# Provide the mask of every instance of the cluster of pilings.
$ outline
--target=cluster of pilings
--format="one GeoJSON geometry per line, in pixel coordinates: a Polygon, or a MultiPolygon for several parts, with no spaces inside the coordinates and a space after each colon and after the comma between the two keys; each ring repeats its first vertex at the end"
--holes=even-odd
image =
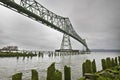
{"type": "MultiPolygon", "coordinates": [[[[55,63],[52,63],[47,69],[47,76],[46,80],[62,80],[62,72],[61,72],[55,68],[55,63]]],[[[71,80],[71,71],[70,67],[66,66],[64,66],[64,80],[71,80]]],[[[39,76],[37,70],[33,69],[32,71],[31,69],[31,76],[32,74],[31,79],[32,80],[39,80],[39,76]]],[[[13,75],[12,76],[12,80],[22,80],[22,73],[17,73],[13,75]]]]}
{"type": "Polygon", "coordinates": [[[119,80],[120,78],[120,56],[113,58],[108,57],[105,59],[101,59],[102,69],[102,70],[97,72],[95,60],[91,61],[90,60],[86,60],[82,65],[82,69],[84,78],[79,79],[82,80],[88,80],[86,79],[93,80],[119,80]]]}
{"type": "Polygon", "coordinates": [[[44,57],[44,53],[40,52],[38,53],[38,57],[44,57]]]}
{"type": "MultiPolygon", "coordinates": [[[[95,59],[93,61],[87,60],[82,64],[82,68],[83,74],[84,77],[83,77],[78,80],[107,80],[106,76],[107,78],[108,76],[108,80],[119,80],[120,78],[120,56],[113,58],[109,58],[109,57],[105,59],[103,59],[101,60],[102,64],[102,69],[101,71],[97,71],[95,59]]],[[[61,72],[55,68],[55,63],[52,63],[47,69],[47,76],[46,80],[61,80],[63,79],[62,76],[62,72],[61,72]]],[[[64,66],[64,76],[64,80],[71,80],[71,68],[67,66],[64,66]]],[[[31,80],[39,80],[38,76],[39,78],[38,72],[34,69],[35,70],[31,70],[32,76],[31,75],[31,80]]],[[[12,76],[12,80],[22,80],[22,73],[18,73],[12,76]]]]}
{"type": "Polygon", "coordinates": [[[47,72],[47,79],[45,80],[62,80],[62,73],[58,70],[55,68],[55,63],[53,63],[48,67],[47,72]]]}
{"type": "Polygon", "coordinates": [[[102,68],[103,70],[112,68],[113,67],[120,65],[120,55],[119,57],[111,58],[107,57],[109,58],[103,59],[101,60],[102,64],[102,68]]]}
{"type": "Polygon", "coordinates": [[[86,52],[49,52],[48,55],[49,57],[58,56],[64,56],[75,55],[86,54],[86,52]]]}
{"type": "MultiPolygon", "coordinates": [[[[38,76],[38,72],[34,69],[32,70],[31,71],[31,76],[32,74],[31,79],[32,80],[39,80],[38,76]]],[[[24,74],[20,73],[15,73],[17,74],[12,75],[12,80],[22,80],[22,75],[24,74]]]]}
{"type": "Polygon", "coordinates": [[[76,52],[72,51],[70,51],[66,52],[68,51],[64,52],[60,52],[48,51],[48,53],[41,52],[39,51],[40,52],[32,51],[17,51],[19,52],[15,51],[17,52],[0,52],[0,57],[17,57],[18,60],[20,58],[18,57],[23,57],[23,61],[25,58],[25,57],[30,58],[28,57],[32,58],[34,56],[42,57],[43,58],[46,53],[48,56],[49,57],[64,56],[74,55],[87,54],[86,52],[74,51],[76,52]]]}
{"type": "MultiPolygon", "coordinates": [[[[53,63],[48,67],[47,72],[47,79],[45,80],[62,80],[62,72],[61,72],[55,68],[55,63],[53,63]]],[[[67,66],[64,66],[64,80],[71,80],[71,68],[67,66]]]]}
{"type": "Polygon", "coordinates": [[[92,62],[89,60],[85,60],[87,61],[82,64],[83,75],[83,77],[85,73],[94,73],[98,70],[96,70],[96,65],[95,58],[92,62]]]}

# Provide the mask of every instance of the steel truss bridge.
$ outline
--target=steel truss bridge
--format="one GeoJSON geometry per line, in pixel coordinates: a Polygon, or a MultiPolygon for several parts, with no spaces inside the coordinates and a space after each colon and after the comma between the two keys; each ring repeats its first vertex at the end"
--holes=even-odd
{"type": "Polygon", "coordinates": [[[70,18],[60,16],[50,11],[43,6],[41,4],[34,0],[0,0],[0,3],[1,5],[6,7],[25,16],[30,18],[36,21],[46,25],[47,26],[52,28],[65,34],[69,36],[70,36],[78,41],[85,47],[86,47],[86,51],[89,51],[89,49],[85,40],[86,39],[82,39],[75,31],[69,19],[70,18]]]}

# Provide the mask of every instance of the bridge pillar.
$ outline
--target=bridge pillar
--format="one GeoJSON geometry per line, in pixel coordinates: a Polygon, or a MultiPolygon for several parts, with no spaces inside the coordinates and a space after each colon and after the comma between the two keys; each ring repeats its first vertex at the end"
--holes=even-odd
{"type": "Polygon", "coordinates": [[[55,52],[66,53],[72,53],[70,52],[74,53],[72,52],[79,53],[79,50],[73,50],[71,45],[70,36],[64,33],[63,36],[60,49],[56,50],[55,51],[55,52]]]}
{"type": "Polygon", "coordinates": [[[66,34],[63,34],[63,40],[62,38],[61,48],[59,49],[64,50],[68,49],[66,50],[72,50],[71,41],[70,40],[70,36],[66,34]]]}

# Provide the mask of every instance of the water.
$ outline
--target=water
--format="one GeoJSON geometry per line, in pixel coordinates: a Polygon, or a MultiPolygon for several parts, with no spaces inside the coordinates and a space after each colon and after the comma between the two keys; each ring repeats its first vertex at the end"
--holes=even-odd
{"type": "Polygon", "coordinates": [[[103,52],[105,53],[101,52],[96,52],[98,53],[84,54],[74,55],[58,56],[50,57],[46,54],[45,53],[43,57],[41,57],[25,58],[21,57],[17,59],[18,58],[12,58],[14,57],[8,58],[0,58],[0,80],[11,80],[11,75],[16,74],[14,73],[22,72],[23,74],[23,80],[30,80],[31,76],[31,69],[37,69],[37,70],[39,73],[39,79],[42,80],[46,80],[47,68],[52,62],[55,62],[56,68],[57,69],[63,72],[64,65],[67,65],[71,67],[72,75],[72,80],[76,80],[82,76],[82,67],[81,67],[83,62],[87,59],[93,60],[94,58],[96,61],[98,71],[99,70],[101,70],[101,62],[100,60],[107,57],[111,57],[113,58],[119,56],[120,56],[120,53],[114,52],[115,53],[111,52],[103,52]]]}

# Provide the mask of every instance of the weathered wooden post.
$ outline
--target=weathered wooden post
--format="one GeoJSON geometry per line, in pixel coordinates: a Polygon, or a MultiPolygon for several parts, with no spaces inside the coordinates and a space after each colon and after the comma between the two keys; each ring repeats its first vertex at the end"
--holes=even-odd
{"type": "Polygon", "coordinates": [[[55,80],[55,76],[54,78],[55,74],[55,63],[53,63],[48,67],[47,72],[47,80],[55,80]]]}
{"type": "Polygon", "coordinates": [[[47,72],[47,80],[62,80],[62,73],[58,70],[55,69],[55,63],[53,63],[48,67],[47,72]]]}
{"type": "Polygon", "coordinates": [[[64,66],[64,80],[71,80],[71,71],[70,67],[64,66]]]}
{"type": "Polygon", "coordinates": [[[116,58],[115,56],[115,65],[118,66],[117,56],[116,58]]]}
{"type": "Polygon", "coordinates": [[[38,80],[38,72],[36,70],[32,69],[31,71],[32,73],[31,80],[38,80]]]}
{"type": "Polygon", "coordinates": [[[22,73],[17,73],[13,75],[12,76],[12,80],[22,80],[22,73]]]}
{"type": "Polygon", "coordinates": [[[85,73],[92,73],[92,64],[90,60],[86,60],[85,67],[85,73]]]}
{"type": "Polygon", "coordinates": [[[84,77],[85,71],[85,61],[82,65],[82,74],[84,77]]]}
{"type": "Polygon", "coordinates": [[[106,68],[106,63],[105,59],[103,59],[101,60],[102,64],[102,68],[104,71],[107,67],[106,68]]]}
{"type": "Polygon", "coordinates": [[[119,66],[120,64],[120,56],[118,56],[119,66]]]}
{"type": "Polygon", "coordinates": [[[62,80],[62,73],[58,70],[56,70],[55,75],[55,80],[62,80]]]}
{"type": "Polygon", "coordinates": [[[111,62],[110,57],[107,57],[106,60],[107,68],[111,68],[112,66],[111,62]]]}
{"type": "Polygon", "coordinates": [[[41,54],[39,50],[38,55],[39,58],[41,54]]]}
{"type": "Polygon", "coordinates": [[[97,70],[96,69],[96,65],[95,58],[92,62],[92,70],[94,74],[97,70]]]}
{"type": "Polygon", "coordinates": [[[112,63],[112,67],[115,67],[115,61],[113,57],[111,63],[112,63]]]}

